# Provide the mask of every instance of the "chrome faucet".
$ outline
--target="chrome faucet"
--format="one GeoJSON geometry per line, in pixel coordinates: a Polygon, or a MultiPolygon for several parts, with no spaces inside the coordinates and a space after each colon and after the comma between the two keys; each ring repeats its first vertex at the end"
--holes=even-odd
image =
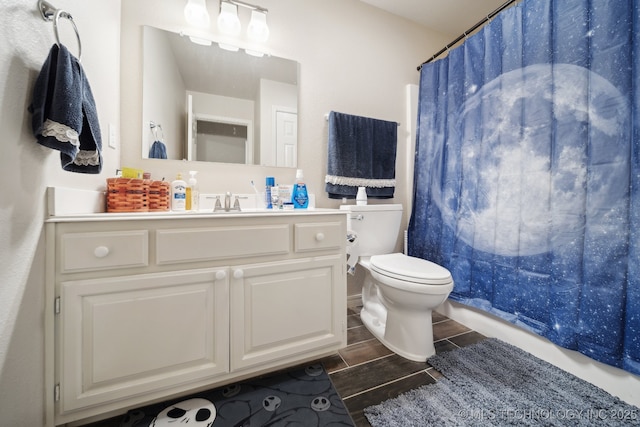
{"type": "Polygon", "coordinates": [[[215,205],[213,210],[214,212],[221,211],[229,212],[230,211],[241,211],[240,203],[239,200],[239,196],[236,195],[234,202],[232,207],[231,202],[232,195],[230,192],[226,192],[224,202],[224,208],[220,200],[220,196],[216,196],[216,200],[215,205]]]}
{"type": "Polygon", "coordinates": [[[208,197],[206,198],[211,199],[215,198],[215,204],[212,212],[217,212],[222,211],[226,212],[233,211],[241,211],[240,199],[248,197],[242,197],[237,195],[233,196],[230,192],[226,192],[224,197],[224,207],[221,201],[221,196],[219,195],[208,197]],[[231,205],[231,201],[232,195],[234,198],[233,206],[231,205]]]}

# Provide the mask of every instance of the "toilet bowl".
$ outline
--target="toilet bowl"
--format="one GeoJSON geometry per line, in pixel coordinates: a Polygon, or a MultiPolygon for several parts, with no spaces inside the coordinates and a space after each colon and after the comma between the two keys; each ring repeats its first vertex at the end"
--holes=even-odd
{"type": "Polygon", "coordinates": [[[447,299],[453,288],[453,281],[450,273],[447,269],[432,262],[393,251],[399,230],[400,218],[402,211],[401,205],[379,205],[353,206],[349,205],[340,208],[351,210],[348,228],[357,235],[361,256],[358,264],[365,272],[362,291],[362,302],[361,319],[369,331],[382,343],[396,354],[413,361],[424,362],[436,352],[433,342],[432,311],[447,299]]]}
{"type": "Polygon", "coordinates": [[[436,353],[433,342],[432,311],[445,301],[453,288],[453,281],[448,270],[431,262],[398,253],[373,256],[369,262],[367,274],[371,276],[371,284],[377,288],[376,295],[370,294],[370,300],[363,304],[361,315],[363,322],[376,337],[392,351],[410,360],[423,362],[436,353]],[[373,302],[375,297],[379,298],[378,312],[368,309],[377,304],[373,302]],[[387,310],[382,317],[379,313],[380,306],[387,310]]]}

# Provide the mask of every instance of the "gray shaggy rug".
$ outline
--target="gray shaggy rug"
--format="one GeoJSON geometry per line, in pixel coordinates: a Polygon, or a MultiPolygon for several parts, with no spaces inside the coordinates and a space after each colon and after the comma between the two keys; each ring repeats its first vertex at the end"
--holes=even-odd
{"type": "Polygon", "coordinates": [[[496,339],[486,339],[473,345],[436,355],[428,360],[429,364],[445,376],[436,383],[424,386],[382,403],[365,409],[365,415],[373,427],[447,426],[503,426],[507,425],[548,426],[640,426],[640,409],[626,403],[595,386],[572,375],[518,348],[496,339]]]}

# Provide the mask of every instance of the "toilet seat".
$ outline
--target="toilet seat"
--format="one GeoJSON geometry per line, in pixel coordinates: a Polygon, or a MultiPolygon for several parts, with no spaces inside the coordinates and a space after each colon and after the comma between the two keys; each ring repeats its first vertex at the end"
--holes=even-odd
{"type": "Polygon", "coordinates": [[[394,254],[375,255],[370,258],[370,268],[379,274],[399,280],[404,281],[411,282],[415,284],[432,285],[448,285],[452,283],[452,278],[450,272],[445,268],[432,262],[419,258],[408,256],[401,253],[392,253],[394,254]]]}

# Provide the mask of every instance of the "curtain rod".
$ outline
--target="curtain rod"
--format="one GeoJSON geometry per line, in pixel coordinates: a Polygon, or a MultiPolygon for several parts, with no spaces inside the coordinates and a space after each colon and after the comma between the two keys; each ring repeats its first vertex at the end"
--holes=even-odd
{"type": "Polygon", "coordinates": [[[489,14],[483,19],[478,22],[472,27],[459,36],[454,40],[448,44],[430,58],[417,67],[417,70],[420,71],[422,67],[426,64],[430,63],[443,53],[447,51],[462,39],[467,37],[471,33],[487,22],[492,18],[503,10],[508,7],[513,3],[517,2],[519,0],[507,0],[506,2],[489,14]]]}

